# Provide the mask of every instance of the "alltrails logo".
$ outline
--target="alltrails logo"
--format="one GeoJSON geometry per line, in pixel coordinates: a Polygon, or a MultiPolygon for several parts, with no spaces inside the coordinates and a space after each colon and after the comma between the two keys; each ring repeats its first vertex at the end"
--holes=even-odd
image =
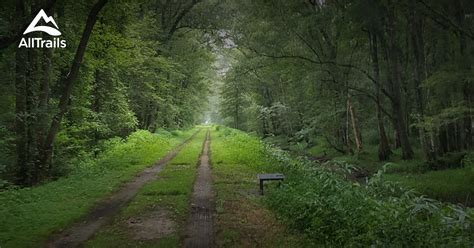
{"type": "MultiPolygon", "coordinates": [[[[50,15],[49,18],[42,8],[24,32],[23,35],[33,32],[39,31],[44,32],[52,36],[60,36],[61,32],[58,30],[58,26],[54,20],[50,15]],[[46,24],[51,23],[55,27],[45,26],[37,26],[38,22],[42,19],[46,24]]],[[[59,38],[53,38],[52,40],[48,39],[27,37],[29,38],[22,38],[18,47],[19,48],[23,47],[28,48],[66,48],[66,41],[59,38]]]]}

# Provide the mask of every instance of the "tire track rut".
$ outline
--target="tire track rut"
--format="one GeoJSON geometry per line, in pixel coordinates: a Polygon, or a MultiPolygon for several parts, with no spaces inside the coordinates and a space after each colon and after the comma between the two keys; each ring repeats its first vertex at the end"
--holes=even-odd
{"type": "Polygon", "coordinates": [[[85,216],[78,221],[59,233],[52,235],[45,245],[45,247],[75,247],[79,246],[93,236],[98,229],[105,224],[123,207],[130,201],[147,182],[156,179],[158,173],[163,169],[164,165],[174,158],[184,146],[188,144],[200,131],[194,132],[194,134],[163,157],[153,166],[144,170],[140,173],[132,180],[126,183],[111,195],[100,202],[85,216]]]}
{"type": "Polygon", "coordinates": [[[211,170],[209,160],[209,154],[210,134],[209,129],[206,134],[206,139],[204,143],[202,153],[200,157],[200,162],[196,179],[194,184],[191,202],[191,212],[187,222],[186,233],[184,244],[185,247],[201,248],[202,247],[213,247],[213,196],[211,170]]]}

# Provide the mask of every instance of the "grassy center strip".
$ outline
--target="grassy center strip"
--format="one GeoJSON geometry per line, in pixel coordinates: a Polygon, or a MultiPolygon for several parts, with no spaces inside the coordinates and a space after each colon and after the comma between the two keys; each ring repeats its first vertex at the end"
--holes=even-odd
{"type": "Polygon", "coordinates": [[[180,151],[175,158],[168,163],[160,173],[157,179],[145,185],[138,193],[128,206],[124,208],[111,224],[103,227],[94,237],[86,243],[86,247],[109,247],[113,246],[124,247],[179,247],[181,242],[181,238],[185,230],[186,218],[190,209],[190,200],[198,162],[206,132],[202,131],[180,151]]]}

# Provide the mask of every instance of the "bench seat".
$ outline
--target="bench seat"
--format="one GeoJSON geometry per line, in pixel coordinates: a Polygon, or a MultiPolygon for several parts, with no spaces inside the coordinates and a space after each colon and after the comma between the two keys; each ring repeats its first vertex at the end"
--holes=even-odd
{"type": "Polygon", "coordinates": [[[259,181],[260,190],[260,194],[263,195],[264,191],[263,192],[264,186],[264,181],[272,181],[277,180],[282,181],[286,178],[285,177],[283,174],[279,173],[270,173],[266,174],[258,174],[257,177],[259,181]]]}

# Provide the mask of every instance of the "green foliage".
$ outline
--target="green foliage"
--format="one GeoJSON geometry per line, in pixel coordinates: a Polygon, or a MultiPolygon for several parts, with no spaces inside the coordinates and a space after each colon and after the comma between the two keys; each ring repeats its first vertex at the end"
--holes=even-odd
{"type": "Polygon", "coordinates": [[[406,161],[390,162],[385,164],[384,167],[387,173],[415,173],[413,174],[423,173],[431,170],[431,169],[428,163],[422,161],[416,160],[414,161],[406,161]]]}
{"type": "MultiPolygon", "coordinates": [[[[255,131],[266,139],[286,137],[288,142],[275,141],[283,147],[306,154],[308,148],[318,146],[316,150],[321,156],[326,149],[322,144],[328,143],[327,154],[342,153],[351,154],[368,149],[373,158],[388,161],[391,149],[397,149],[401,144],[403,158],[431,160],[434,155],[472,149],[472,121],[473,69],[470,57],[473,47],[473,40],[464,35],[473,24],[473,20],[464,15],[473,11],[474,7],[470,1],[460,0],[451,6],[447,0],[434,1],[427,3],[408,1],[398,4],[375,0],[311,1],[304,4],[297,1],[276,1],[271,4],[262,0],[244,0],[237,3],[228,2],[218,13],[233,17],[221,23],[227,28],[222,40],[230,38],[233,44],[219,51],[225,61],[222,91],[221,114],[225,124],[246,131],[255,131]],[[443,13],[446,18],[443,22],[432,14],[443,13]],[[378,144],[380,152],[372,153],[372,149],[378,144]],[[400,61],[395,71],[393,61],[400,61]],[[361,140],[362,146],[357,145],[356,139],[361,140]],[[455,24],[459,29],[447,28],[455,24]],[[396,97],[398,90],[404,97],[396,97]],[[416,154],[411,157],[411,150],[416,150],[416,154]],[[398,139],[407,140],[400,143],[398,139]]],[[[442,165],[444,161],[437,161],[435,165],[442,165]]]]}
{"type": "MultiPolygon", "coordinates": [[[[101,152],[104,141],[114,137],[124,138],[137,129],[154,131],[160,128],[171,129],[189,127],[201,121],[212,75],[214,56],[206,45],[209,39],[201,29],[179,28],[191,24],[186,15],[199,16],[206,8],[192,9],[201,1],[159,2],[143,2],[109,1],[101,11],[88,41],[78,74],[72,85],[72,93],[67,100],[67,110],[61,121],[59,134],[54,133],[51,164],[41,159],[50,155],[44,144],[62,97],[69,95],[63,83],[70,70],[88,14],[94,1],[79,3],[67,0],[54,5],[48,12],[61,26],[62,38],[67,40],[67,47],[63,49],[32,50],[31,55],[19,60],[26,50],[17,49],[17,45],[12,43],[10,48],[0,50],[2,78],[0,89],[0,104],[2,111],[0,118],[0,165],[5,165],[6,169],[1,171],[0,179],[25,184],[35,184],[41,181],[68,175],[78,161],[94,157],[101,152]],[[23,140],[27,144],[15,150],[15,141],[23,140]],[[174,15],[169,16],[167,12],[155,11],[158,9],[173,10],[174,15]],[[23,109],[15,108],[15,103],[25,102],[23,109]],[[23,85],[20,81],[24,79],[28,82],[23,85]]],[[[8,36],[18,33],[17,28],[35,15],[28,9],[23,16],[15,16],[15,1],[7,0],[0,8],[2,18],[10,28],[8,36]]]]}
{"type": "Polygon", "coordinates": [[[470,152],[468,153],[467,153],[465,157],[464,157],[462,161],[462,165],[465,167],[469,167],[473,168],[474,166],[474,152],[470,152]]]}
{"type": "Polygon", "coordinates": [[[217,133],[219,140],[219,145],[215,145],[215,150],[212,151],[212,157],[213,163],[219,164],[225,161],[226,165],[231,166],[229,165],[249,166],[255,168],[260,168],[265,164],[264,153],[262,147],[262,143],[257,137],[252,137],[245,133],[235,129],[225,128],[217,133]]]}
{"type": "Polygon", "coordinates": [[[384,180],[392,181],[413,189],[421,194],[426,195],[432,198],[457,204],[461,204],[465,206],[474,207],[474,190],[472,186],[474,182],[474,170],[470,167],[464,167],[466,168],[448,169],[437,171],[428,171],[424,173],[409,174],[405,173],[392,173],[383,175],[384,180]]]}
{"type": "Polygon", "coordinates": [[[377,246],[389,244],[396,246],[421,246],[425,245],[440,246],[471,246],[474,241],[474,211],[467,209],[463,209],[453,205],[444,204],[422,197],[418,197],[411,192],[392,184],[384,182],[380,175],[373,177],[365,187],[348,181],[334,173],[316,166],[305,160],[295,160],[279,150],[267,146],[266,151],[272,159],[270,163],[279,164],[279,169],[284,172],[287,177],[283,186],[272,190],[267,199],[269,206],[273,209],[289,223],[291,227],[303,232],[316,242],[328,246],[359,246],[364,247],[373,245],[377,246]]]}
{"type": "Polygon", "coordinates": [[[125,140],[113,139],[105,144],[105,151],[100,154],[97,159],[90,159],[78,161],[71,173],[68,177],[63,177],[55,181],[33,188],[15,188],[0,192],[0,235],[0,245],[7,247],[31,247],[43,242],[54,231],[63,228],[87,212],[97,201],[113,191],[122,183],[131,179],[136,174],[152,164],[191,134],[192,130],[175,137],[152,134],[146,131],[139,131],[132,134],[125,140]]]}

